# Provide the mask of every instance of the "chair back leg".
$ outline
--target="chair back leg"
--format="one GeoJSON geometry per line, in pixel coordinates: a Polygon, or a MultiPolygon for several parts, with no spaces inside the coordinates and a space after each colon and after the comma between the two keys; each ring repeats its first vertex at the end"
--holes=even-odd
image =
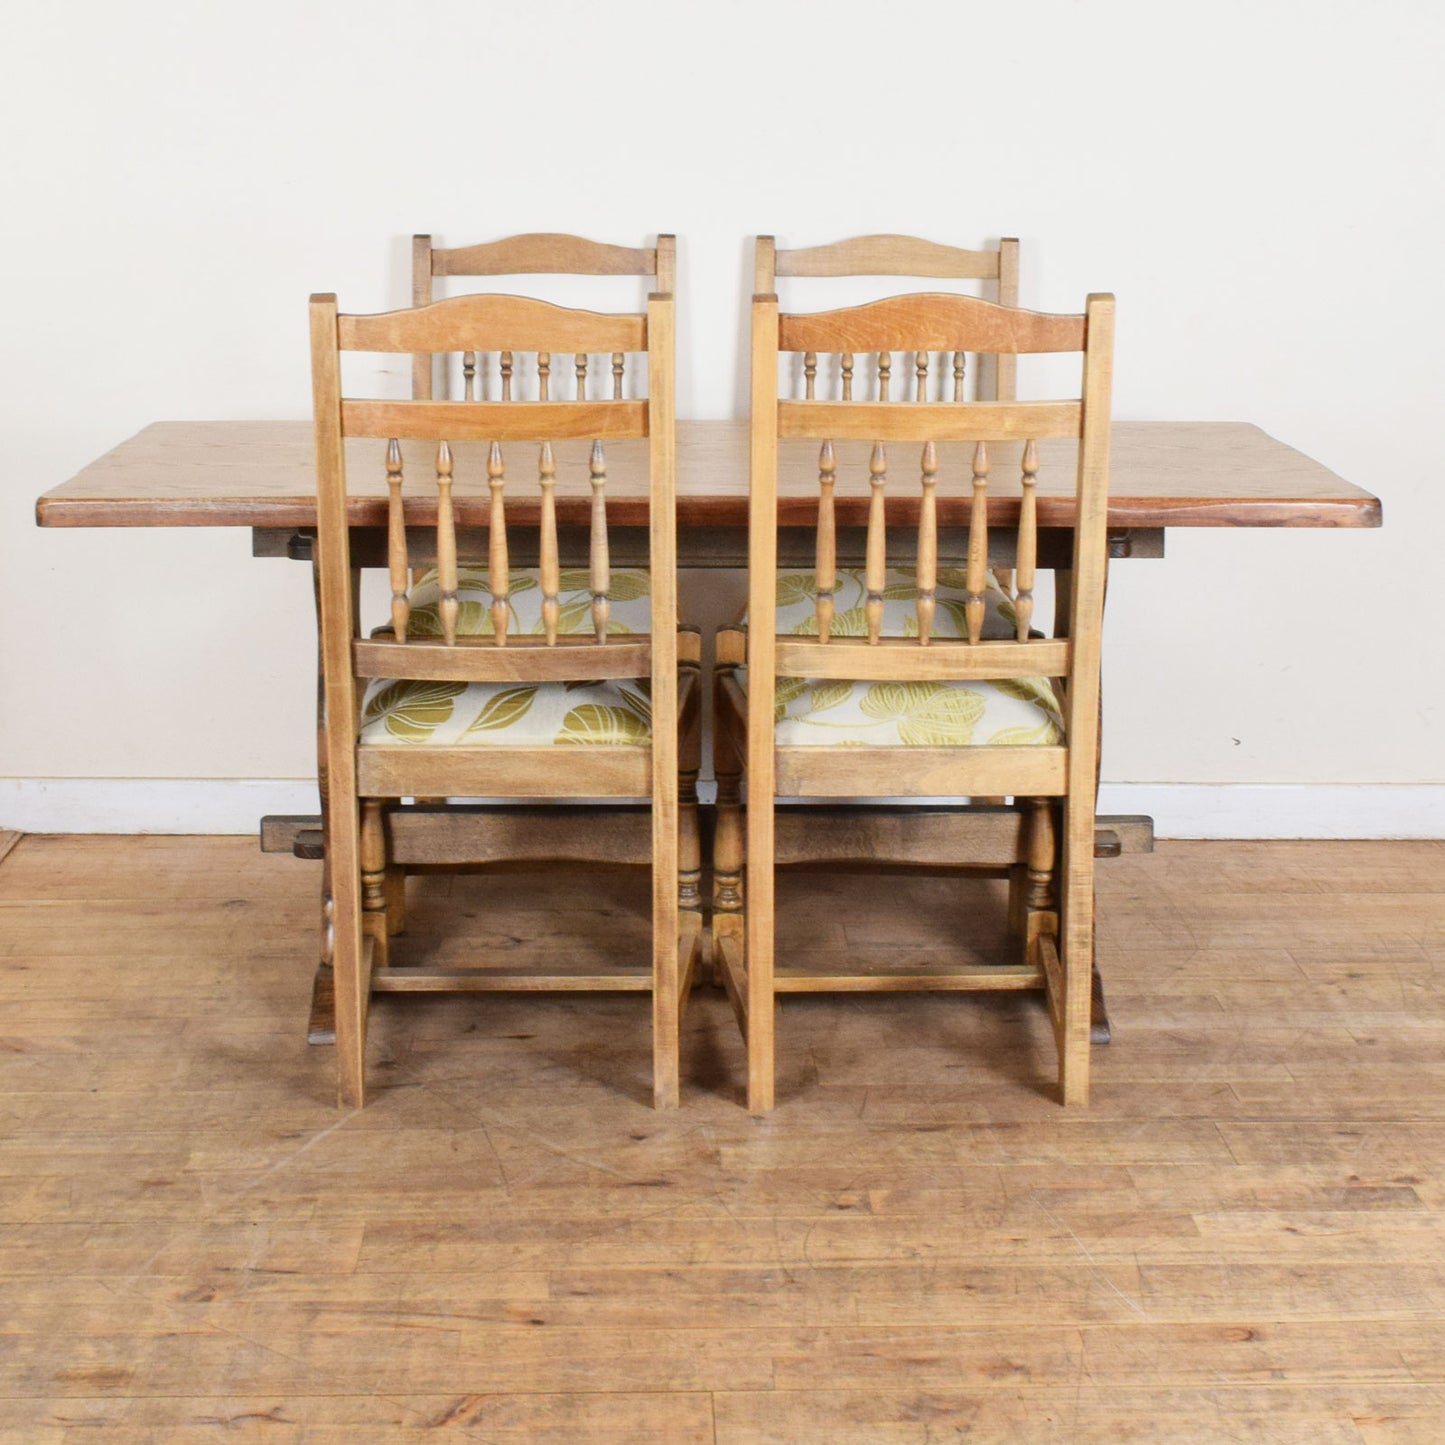
{"type": "Polygon", "coordinates": [[[1062,998],[1055,1000],[1059,1090],[1063,1105],[1085,1105],[1089,1096],[1090,1038],[1094,924],[1094,867],[1095,820],[1092,794],[1087,791],[1070,795],[1065,801],[1061,877],[1060,881],[1062,998]]]}

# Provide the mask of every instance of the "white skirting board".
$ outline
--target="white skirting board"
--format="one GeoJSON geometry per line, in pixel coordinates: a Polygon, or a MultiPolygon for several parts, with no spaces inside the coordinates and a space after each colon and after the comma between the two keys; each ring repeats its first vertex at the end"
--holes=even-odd
{"type": "Polygon", "coordinates": [[[1288,784],[1104,783],[1100,787],[1099,812],[1109,814],[1142,814],[1154,817],[1156,837],[1182,839],[1365,839],[1376,838],[1445,839],[1445,784],[1288,784]]]}
{"type": "MultiPolygon", "coordinates": [[[[1160,838],[1264,839],[1269,838],[1445,838],[1445,784],[1258,784],[1104,783],[1100,796],[1100,813],[1150,815],[1160,838]]],[[[25,779],[0,779],[0,828],[33,833],[85,833],[254,834],[262,814],[312,814],[318,807],[315,783],[305,779],[25,779]]],[[[704,780],[698,788],[703,801],[712,801],[716,786],[704,780]]]]}
{"type": "Polygon", "coordinates": [[[25,779],[0,779],[0,826],[27,833],[192,834],[255,834],[262,814],[315,814],[319,806],[315,780],[209,779],[25,779]]]}

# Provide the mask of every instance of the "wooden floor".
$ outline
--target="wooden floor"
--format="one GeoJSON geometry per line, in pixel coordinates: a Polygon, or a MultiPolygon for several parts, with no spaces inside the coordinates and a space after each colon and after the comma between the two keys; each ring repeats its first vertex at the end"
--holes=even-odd
{"type": "MultiPolygon", "coordinates": [[[[1096,1052],[1093,1107],[1065,1113],[1048,1096],[1053,1058],[1043,1011],[1023,996],[800,997],[782,1008],[780,1108],[755,1122],[740,1107],[743,1054],[725,1001],[703,989],[687,1017],[684,1108],[661,1116],[647,1106],[645,1001],[634,996],[385,998],[373,1012],[373,1103],[361,1114],[333,1109],[332,1051],[305,1046],[318,866],[258,853],[248,840],[25,838],[0,862],[0,1439],[7,1441],[258,1441],[719,1442],[1147,1441],[1440,1442],[1445,1439],[1445,844],[1173,844],[1102,867],[1100,940],[1116,1043],[1096,1052]]],[[[585,884],[544,876],[418,881],[416,947],[450,955],[463,921],[475,948],[511,965],[549,950],[586,967],[646,950],[646,882],[614,873],[585,884]]],[[[779,892],[785,944],[897,966],[998,930],[994,884],[787,878],[779,892]]]]}

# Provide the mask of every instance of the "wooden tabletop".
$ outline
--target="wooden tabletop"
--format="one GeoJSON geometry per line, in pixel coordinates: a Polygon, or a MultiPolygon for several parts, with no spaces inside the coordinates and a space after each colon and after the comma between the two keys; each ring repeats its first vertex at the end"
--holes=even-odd
{"type": "MultiPolygon", "coordinates": [[[[38,500],[37,519],[41,526],[175,527],[180,526],[310,527],[315,525],[312,425],[305,421],[160,422],[150,425],[38,500]]],[[[1113,428],[1109,521],[1111,528],[1206,527],[1375,527],[1381,524],[1380,500],[1256,427],[1238,422],[1119,422],[1113,428]]],[[[678,424],[678,522],[682,527],[741,526],[747,521],[747,423],[738,421],[685,421],[678,424]]],[[[608,443],[609,517],[618,526],[645,522],[645,442],[608,443]]],[[[346,446],[354,525],[385,526],[384,442],[352,441],[346,446]]],[[[816,515],[816,446],[807,442],[784,442],[780,476],[780,522],[807,526],[816,515]]],[[[1046,442],[1040,446],[1039,524],[1069,527],[1073,520],[1074,443],[1046,442]]],[[[590,508],[584,443],[558,444],[558,521],[585,524],[590,508]]],[[[455,446],[457,523],[484,526],[488,501],[480,446],[455,446]]],[[[971,447],[940,447],[939,523],[964,524],[967,519],[971,447]]],[[[838,523],[862,525],[867,511],[866,447],[844,443],[838,447],[838,523]]],[[[891,444],[888,502],[890,523],[905,524],[917,517],[918,459],[914,446],[891,444]]],[[[535,456],[530,446],[511,446],[508,452],[508,515],[523,523],[536,508],[535,456]]],[[[406,447],[408,520],[422,525],[434,519],[435,490],[426,449],[406,447]]],[[[1018,496],[1018,448],[1002,445],[992,449],[991,514],[1008,523],[1018,496]]]]}

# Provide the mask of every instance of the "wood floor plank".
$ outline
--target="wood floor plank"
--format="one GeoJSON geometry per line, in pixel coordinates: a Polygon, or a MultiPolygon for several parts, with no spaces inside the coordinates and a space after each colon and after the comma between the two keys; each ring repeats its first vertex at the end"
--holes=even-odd
{"type": "Polygon", "coordinates": [[[805,1391],[720,1395],[717,1399],[717,1441],[719,1445],[928,1445],[943,1439],[978,1439],[1010,1445],[1090,1445],[1094,1442],[1126,1442],[1130,1445],[1169,1440],[1205,1445],[1246,1442],[1268,1445],[1360,1445],[1361,1437],[1352,1420],[1303,1411],[1262,1419],[1251,1412],[1249,1398],[1206,1402],[1199,1414],[1184,1414],[1171,1391],[1156,1391],[1147,1408],[1127,1413],[1116,1408],[1103,1390],[1074,1386],[1052,1391],[889,1390],[869,1393],[805,1391]]]}
{"type": "MultiPolygon", "coordinates": [[[[684,1020],[684,1107],[666,1115],[651,1110],[646,1001],[618,996],[381,998],[373,1009],[368,1108],[336,1111],[331,1052],[304,1043],[316,943],[317,865],[258,852],[250,839],[23,838],[0,869],[0,1441],[421,1440],[441,1430],[492,1441],[744,1442],[1102,1441],[1425,1442],[1445,1435],[1445,844],[1171,843],[1100,866],[1100,942],[1116,1042],[1095,1052],[1092,1106],[1064,1112],[1053,1100],[1048,1018],[1031,996],[788,998],[779,1012],[779,1109],[764,1121],[742,1110],[743,1050],[725,998],[700,987],[684,1020]]],[[[650,901],[646,874],[553,872],[412,879],[412,961],[596,968],[646,952],[650,901]]],[[[779,879],[779,955],[812,966],[899,968],[984,957],[1003,940],[1003,889],[994,881],[795,874],[779,879]]]]}
{"type": "Polygon", "coordinates": [[[708,1394],[619,1392],[614,1393],[544,1394],[531,1392],[312,1396],[288,1399],[272,1395],[138,1397],[128,1400],[100,1397],[0,1403],[0,1438],[42,1442],[104,1439],[126,1445],[154,1445],[154,1441],[205,1442],[226,1439],[342,1444],[363,1440],[395,1445],[437,1440],[437,1431],[509,1445],[575,1445],[581,1441],[610,1445],[633,1445],[640,1440],[666,1441],[678,1445],[713,1445],[712,1399],[708,1394]]]}

